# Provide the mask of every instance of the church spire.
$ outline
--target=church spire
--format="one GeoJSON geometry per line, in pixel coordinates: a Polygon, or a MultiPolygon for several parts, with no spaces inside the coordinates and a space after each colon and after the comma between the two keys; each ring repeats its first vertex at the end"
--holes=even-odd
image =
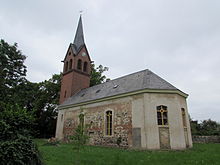
{"type": "Polygon", "coordinates": [[[77,29],[76,32],[73,44],[76,46],[77,52],[78,50],[81,46],[85,44],[84,41],[84,37],[83,30],[82,21],[81,14],[80,16],[77,29]]]}

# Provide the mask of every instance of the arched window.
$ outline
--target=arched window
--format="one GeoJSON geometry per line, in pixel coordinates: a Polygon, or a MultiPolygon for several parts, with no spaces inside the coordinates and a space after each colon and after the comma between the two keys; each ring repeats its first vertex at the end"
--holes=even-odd
{"type": "Polygon", "coordinates": [[[168,125],[168,117],[167,112],[168,114],[167,107],[168,106],[161,105],[159,106],[157,106],[157,115],[158,125],[168,125]]]}
{"type": "Polygon", "coordinates": [[[77,65],[77,69],[81,70],[82,68],[82,61],[83,60],[79,59],[77,65]]]}
{"type": "Polygon", "coordinates": [[[82,113],[80,113],[79,118],[79,125],[81,130],[85,129],[84,128],[84,114],[82,113]]]}
{"type": "Polygon", "coordinates": [[[70,71],[72,68],[72,59],[70,59],[69,68],[70,71]]]}
{"type": "Polygon", "coordinates": [[[111,136],[112,134],[112,111],[107,111],[106,114],[106,135],[111,136]]]}
{"type": "Polygon", "coordinates": [[[87,72],[87,67],[88,63],[86,62],[84,62],[83,69],[84,72],[87,72]]]}
{"type": "Polygon", "coordinates": [[[183,123],[183,127],[187,127],[186,122],[186,116],[185,109],[183,108],[181,108],[182,118],[183,123]]]}
{"type": "Polygon", "coordinates": [[[68,69],[68,60],[65,65],[65,71],[69,70],[68,69]]]}

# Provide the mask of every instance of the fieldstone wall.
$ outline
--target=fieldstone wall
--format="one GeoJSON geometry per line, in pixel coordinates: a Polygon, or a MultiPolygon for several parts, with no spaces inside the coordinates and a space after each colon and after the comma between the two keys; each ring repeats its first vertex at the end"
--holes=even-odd
{"type": "Polygon", "coordinates": [[[77,127],[79,123],[79,118],[78,120],[79,112],[81,111],[69,111],[71,112],[66,112],[65,115],[65,117],[63,129],[64,139],[62,140],[67,141],[69,140],[69,136],[72,136],[74,133],[75,128],[77,127]]]}
{"type": "Polygon", "coordinates": [[[192,136],[193,143],[220,143],[220,136],[192,136]]]}
{"type": "MultiPolygon", "coordinates": [[[[85,115],[85,125],[89,126],[88,127],[87,129],[90,137],[89,142],[89,144],[93,145],[112,146],[117,146],[117,140],[120,136],[121,138],[121,142],[120,146],[123,147],[131,147],[132,145],[132,121],[131,106],[131,102],[124,102],[120,103],[114,103],[101,106],[99,106],[91,108],[84,108],[83,111],[85,115]],[[106,132],[105,123],[105,114],[107,110],[112,110],[113,114],[113,135],[111,136],[107,136],[105,130],[106,132]]],[[[66,117],[64,123],[64,130],[63,128],[64,137],[66,138],[74,133],[74,129],[78,126],[79,121],[78,117],[80,113],[80,108],[79,110],[70,112],[67,113],[69,114],[65,114],[66,117]]]]}

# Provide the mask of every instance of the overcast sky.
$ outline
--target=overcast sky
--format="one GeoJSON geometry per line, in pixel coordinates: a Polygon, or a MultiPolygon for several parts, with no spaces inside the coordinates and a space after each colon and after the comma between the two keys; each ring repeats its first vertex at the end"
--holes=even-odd
{"type": "Polygon", "coordinates": [[[0,0],[0,37],[11,44],[17,42],[20,50],[28,57],[25,64],[28,68],[27,78],[33,82],[39,82],[49,78],[54,74],[62,71],[62,62],[70,42],[73,42],[74,37],[79,17],[79,11],[83,9],[83,21],[85,40],[92,59],[97,65],[101,64],[110,68],[106,75],[112,79],[145,69],[149,69],[181,90],[189,94],[188,101],[188,106],[189,112],[192,118],[200,121],[209,118],[220,122],[220,0],[131,0],[81,0],[0,0]]]}

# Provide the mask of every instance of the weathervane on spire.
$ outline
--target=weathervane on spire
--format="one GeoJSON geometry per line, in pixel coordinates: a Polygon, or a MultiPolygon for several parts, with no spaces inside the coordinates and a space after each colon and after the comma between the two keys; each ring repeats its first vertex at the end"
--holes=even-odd
{"type": "Polygon", "coordinates": [[[80,15],[81,16],[83,12],[83,10],[81,10],[79,11],[80,15]]]}

